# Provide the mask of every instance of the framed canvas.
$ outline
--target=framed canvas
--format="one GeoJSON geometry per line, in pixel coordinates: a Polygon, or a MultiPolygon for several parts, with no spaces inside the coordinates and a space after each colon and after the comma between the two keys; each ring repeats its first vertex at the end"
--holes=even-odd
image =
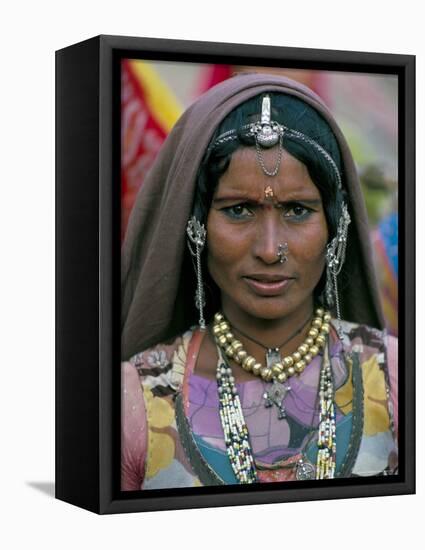
{"type": "Polygon", "coordinates": [[[415,56],[108,36],[100,36],[56,51],[56,497],[100,514],[157,510],[405,494],[415,492],[415,327],[414,274],[415,56]]]}

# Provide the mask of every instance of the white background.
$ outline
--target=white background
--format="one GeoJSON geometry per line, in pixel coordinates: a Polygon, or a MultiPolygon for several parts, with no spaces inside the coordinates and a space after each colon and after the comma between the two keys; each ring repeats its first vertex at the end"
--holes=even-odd
{"type": "MultiPolygon", "coordinates": [[[[424,21],[417,1],[301,1],[267,0],[260,2],[232,1],[143,1],[95,2],[77,0],[49,2],[4,2],[0,22],[1,60],[0,110],[1,148],[1,246],[0,291],[1,327],[0,480],[0,545],[4,548],[88,548],[94,545],[105,548],[157,548],[174,545],[188,549],[204,547],[225,548],[307,548],[403,548],[423,533],[424,475],[424,409],[423,402],[424,378],[419,347],[417,375],[418,395],[418,495],[394,497],[120,515],[100,517],[53,499],[54,459],[54,50],[99,34],[112,34],[333,49],[417,54],[417,158],[418,243],[424,234],[424,218],[421,208],[425,203],[423,159],[424,141],[424,21]]],[[[418,280],[424,280],[424,268],[418,254],[418,280]]],[[[424,296],[419,288],[417,311],[423,312],[424,296]]]]}

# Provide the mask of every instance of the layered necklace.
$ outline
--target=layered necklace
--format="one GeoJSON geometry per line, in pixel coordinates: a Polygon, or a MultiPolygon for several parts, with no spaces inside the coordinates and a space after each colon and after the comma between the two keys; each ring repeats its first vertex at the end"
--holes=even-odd
{"type": "Polygon", "coordinates": [[[242,342],[236,339],[231,330],[230,324],[221,312],[215,315],[212,329],[219,352],[219,360],[216,374],[219,398],[220,417],[228,456],[236,477],[240,483],[252,483],[257,481],[257,475],[247,427],[231,366],[227,359],[231,359],[248,371],[270,383],[271,387],[264,393],[265,407],[277,406],[279,419],[286,418],[286,413],[283,402],[290,388],[286,381],[293,376],[301,374],[314,357],[324,348],[319,384],[319,408],[318,453],[315,467],[304,458],[299,459],[296,468],[296,479],[322,479],[334,477],[336,452],[334,391],[331,367],[329,356],[329,323],[332,316],[321,308],[317,308],[305,341],[290,355],[281,358],[279,346],[271,349],[259,344],[266,349],[266,362],[264,366],[244,350],[242,342]]]}

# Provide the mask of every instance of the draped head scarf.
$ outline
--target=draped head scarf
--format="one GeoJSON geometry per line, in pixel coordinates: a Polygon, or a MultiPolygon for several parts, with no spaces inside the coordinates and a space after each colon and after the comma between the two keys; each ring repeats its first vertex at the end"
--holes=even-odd
{"type": "Polygon", "coordinates": [[[342,319],[379,328],[384,326],[373,263],[366,210],[355,166],[346,140],[329,110],[315,93],[305,86],[287,78],[274,75],[245,73],[231,78],[210,89],[185,111],[168,136],[136,199],[129,221],[122,249],[121,274],[121,357],[126,359],[150,346],[170,339],[198,322],[194,305],[195,279],[186,244],[186,225],[191,214],[200,166],[210,142],[224,118],[240,104],[264,92],[286,94],[298,99],[314,109],[329,125],[338,144],[343,184],[352,221],[349,228],[347,254],[341,277],[349,281],[340,289],[342,319]]]}

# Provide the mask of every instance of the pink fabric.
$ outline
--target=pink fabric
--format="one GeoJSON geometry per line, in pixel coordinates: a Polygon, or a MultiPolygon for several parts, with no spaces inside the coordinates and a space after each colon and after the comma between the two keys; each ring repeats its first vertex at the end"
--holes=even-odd
{"type": "Polygon", "coordinates": [[[398,339],[393,336],[387,336],[387,346],[388,368],[390,384],[390,398],[392,402],[393,408],[394,425],[395,433],[398,440],[398,339]]]}
{"type": "Polygon", "coordinates": [[[130,490],[140,490],[144,474],[145,460],[147,449],[147,430],[146,413],[141,385],[139,376],[135,366],[128,362],[122,363],[121,378],[122,399],[121,402],[121,421],[122,425],[121,436],[121,490],[125,491],[130,490]]]}
{"type": "Polygon", "coordinates": [[[188,414],[189,408],[188,393],[188,381],[194,370],[201,345],[204,337],[206,333],[206,331],[197,330],[199,331],[194,332],[189,344],[183,383],[183,403],[186,414],[188,414]]]}

